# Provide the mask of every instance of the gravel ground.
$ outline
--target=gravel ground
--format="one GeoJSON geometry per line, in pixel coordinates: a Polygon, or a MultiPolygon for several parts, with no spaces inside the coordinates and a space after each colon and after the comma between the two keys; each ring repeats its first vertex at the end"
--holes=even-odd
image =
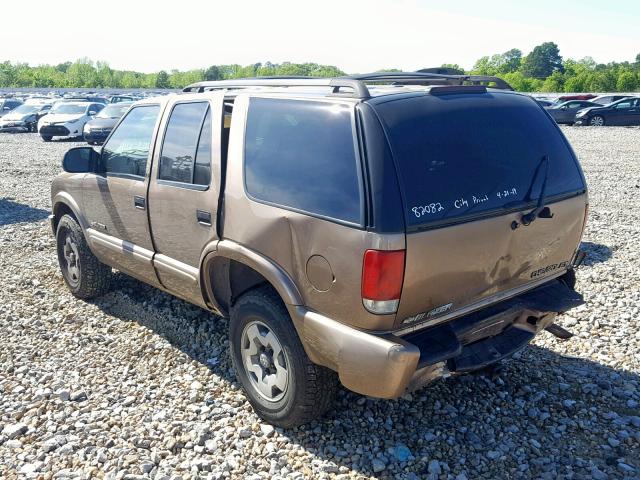
{"type": "Polygon", "coordinates": [[[201,310],[122,275],[111,293],[91,303],[76,300],[67,292],[57,267],[53,240],[46,217],[50,208],[49,185],[70,142],[43,143],[36,134],[0,135],[0,478],[248,478],[449,478],[453,479],[496,478],[640,478],[640,333],[636,327],[640,308],[640,128],[563,128],[581,159],[590,186],[591,208],[584,244],[590,256],[578,273],[578,287],[585,295],[588,304],[560,318],[560,323],[578,335],[564,342],[546,333],[491,376],[467,376],[443,381],[395,401],[377,401],[342,390],[327,417],[304,428],[283,431],[264,424],[251,410],[235,380],[228,357],[227,325],[201,310]]]}

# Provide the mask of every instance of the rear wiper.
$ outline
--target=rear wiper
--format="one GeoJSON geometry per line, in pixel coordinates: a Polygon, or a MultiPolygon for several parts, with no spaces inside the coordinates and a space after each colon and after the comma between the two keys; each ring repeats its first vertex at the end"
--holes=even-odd
{"type": "MultiPolygon", "coordinates": [[[[543,181],[541,187],[537,205],[533,210],[526,214],[522,214],[521,223],[526,226],[530,225],[537,218],[553,218],[553,214],[548,207],[545,206],[546,194],[546,190],[549,168],[549,160],[548,155],[544,155],[539,163],[531,183],[527,197],[530,198],[534,184],[544,164],[545,171],[543,181]]],[[[518,224],[515,220],[512,224],[512,229],[518,228],[518,224]]]]}

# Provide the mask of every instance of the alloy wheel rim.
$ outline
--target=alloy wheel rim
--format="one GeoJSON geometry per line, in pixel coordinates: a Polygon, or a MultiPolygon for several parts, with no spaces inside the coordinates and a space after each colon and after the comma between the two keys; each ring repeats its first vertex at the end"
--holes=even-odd
{"type": "Polygon", "coordinates": [[[603,125],[603,121],[602,117],[597,116],[593,118],[592,118],[590,123],[594,126],[601,126],[603,125]]]}
{"type": "Polygon", "coordinates": [[[265,399],[272,402],[276,402],[283,398],[286,393],[289,381],[289,363],[286,354],[274,332],[261,321],[252,321],[245,326],[241,339],[241,354],[243,366],[252,386],[265,399]]]}
{"type": "Polygon", "coordinates": [[[62,247],[63,257],[65,261],[65,268],[68,280],[74,285],[78,283],[80,279],[80,264],[77,246],[68,234],[62,247]]]}

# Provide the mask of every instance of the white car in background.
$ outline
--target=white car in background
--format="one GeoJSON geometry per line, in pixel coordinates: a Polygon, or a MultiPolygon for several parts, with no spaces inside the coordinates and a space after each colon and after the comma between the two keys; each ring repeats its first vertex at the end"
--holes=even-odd
{"type": "Polygon", "coordinates": [[[38,120],[49,113],[53,103],[49,101],[36,100],[28,99],[27,101],[5,115],[0,120],[0,132],[36,132],[38,120]]]}
{"type": "Polygon", "coordinates": [[[41,118],[38,123],[38,132],[45,142],[50,141],[54,136],[59,137],[66,137],[70,138],[82,136],[85,123],[92,119],[105,105],[100,103],[88,102],[58,102],[52,108],[49,114],[41,118]]]}

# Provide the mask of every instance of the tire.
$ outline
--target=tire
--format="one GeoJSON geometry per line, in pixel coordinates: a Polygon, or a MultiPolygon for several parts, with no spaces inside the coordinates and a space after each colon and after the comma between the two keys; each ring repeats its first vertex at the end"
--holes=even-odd
{"type": "Polygon", "coordinates": [[[267,422],[283,428],[289,428],[307,423],[325,413],[334,398],[338,382],[336,372],[312,363],[306,354],[283,302],[271,287],[259,287],[242,295],[231,309],[229,338],[232,360],[236,375],[256,413],[267,422]],[[257,374],[273,382],[270,389],[266,387],[267,382],[259,382],[257,374]],[[251,363],[253,358],[252,370],[248,369],[245,362],[251,363]],[[286,381],[278,381],[279,375],[285,375],[286,381]],[[257,355],[250,355],[253,350],[257,355]]]}
{"type": "Polygon", "coordinates": [[[72,294],[78,298],[87,299],[102,295],[108,291],[112,275],[111,267],[103,264],[93,255],[88,246],[81,228],[75,219],[69,215],[63,215],[59,221],[56,232],[56,246],[59,265],[65,282],[72,294]]]}
{"type": "Polygon", "coordinates": [[[42,138],[44,142],[50,142],[52,140],[52,136],[48,135],[41,135],[41,139],[42,138]]]}
{"type": "Polygon", "coordinates": [[[605,118],[600,115],[594,115],[589,121],[589,125],[592,126],[604,126],[605,124],[605,118]]]}

